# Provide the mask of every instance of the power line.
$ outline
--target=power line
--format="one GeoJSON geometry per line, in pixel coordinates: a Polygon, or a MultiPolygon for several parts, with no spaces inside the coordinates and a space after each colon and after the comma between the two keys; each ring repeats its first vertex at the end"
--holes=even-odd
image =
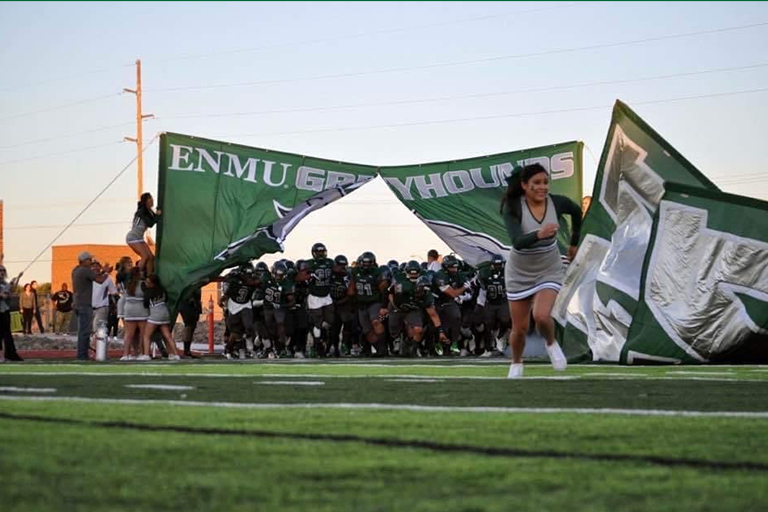
{"type": "Polygon", "coordinates": [[[520,54],[501,55],[475,59],[428,64],[424,65],[389,68],[365,71],[341,73],[289,79],[278,79],[246,82],[172,87],[145,90],[145,92],[170,92],[265,85],[338,78],[344,78],[368,75],[458,66],[470,64],[491,62],[580,52],[597,49],[618,47],[705,35],[741,30],[766,26],[768,21],[750,24],[659,36],[577,47],[542,51],[520,54]]]}
{"type": "Polygon", "coordinates": [[[184,55],[156,60],[149,59],[150,63],[155,62],[159,63],[202,58],[207,58],[235,54],[247,53],[301,46],[373,36],[434,28],[457,24],[462,24],[521,15],[568,8],[584,3],[572,2],[567,4],[561,4],[540,8],[467,18],[405,27],[398,27],[364,32],[352,33],[287,43],[219,51],[206,53],[184,55]]]}
{"type": "Polygon", "coordinates": [[[0,92],[7,92],[25,88],[30,88],[66,80],[76,79],[93,75],[107,72],[128,67],[133,67],[133,63],[123,65],[100,68],[90,71],[84,72],[80,72],[76,74],[67,75],[40,81],[23,83],[10,87],[0,88],[0,92]]]}
{"type": "Polygon", "coordinates": [[[763,68],[768,67],[768,63],[760,63],[742,66],[710,69],[627,79],[588,82],[584,83],[540,88],[534,88],[462,95],[444,96],[416,99],[409,99],[368,103],[347,104],[327,106],[269,110],[245,112],[179,115],[163,116],[163,120],[201,118],[215,118],[242,117],[290,113],[315,112],[381,106],[390,106],[447,101],[458,99],[480,98],[530,93],[558,91],[596,86],[648,81],[701,75],[763,68]]]}
{"type": "MultiPolygon", "coordinates": [[[[323,128],[297,131],[277,132],[270,132],[216,135],[215,137],[241,137],[264,136],[274,136],[329,132],[357,131],[362,130],[388,128],[395,128],[426,125],[446,124],[471,121],[500,119],[577,112],[612,108],[614,105],[595,105],[597,106],[576,107],[570,108],[494,115],[460,118],[377,125],[336,128],[323,128]]],[[[691,96],[687,96],[639,102],[632,102],[633,105],[647,105],[700,99],[766,92],[768,87],[750,90],[726,92],[691,96]]]]}
{"type": "Polygon", "coordinates": [[[5,165],[27,161],[47,158],[82,152],[103,147],[116,145],[125,143],[123,141],[115,141],[107,143],[77,148],[70,150],[56,153],[52,153],[30,157],[0,162],[0,166],[5,165]]]}
{"type": "Polygon", "coordinates": [[[77,132],[73,132],[61,135],[38,139],[29,140],[5,146],[0,146],[0,150],[4,150],[42,142],[46,142],[50,141],[63,139],[86,134],[95,133],[112,129],[135,125],[133,121],[128,123],[124,123],[96,128],[77,132]]]}
{"type": "MultiPolygon", "coordinates": [[[[24,272],[42,256],[42,254],[50,248],[83,214],[111,187],[138,158],[138,154],[120,171],[117,174],[66,226],[51,240],[51,241],[27,266],[23,271],[24,272]]],[[[150,147],[159,136],[158,133],[144,148],[143,152],[150,147]]]]}
{"type": "Polygon", "coordinates": [[[21,118],[47,112],[65,109],[71,107],[101,101],[110,98],[115,98],[123,94],[122,92],[118,93],[114,93],[76,101],[43,109],[21,113],[2,118],[0,118],[0,121],[4,121],[21,118]]]}
{"type": "MultiPolygon", "coordinates": [[[[51,225],[26,225],[5,227],[4,230],[25,230],[48,229],[59,228],[64,226],[67,224],[53,224],[51,225]]],[[[109,222],[104,222],[86,223],[70,226],[75,228],[84,227],[89,227],[111,225],[126,225],[130,223],[123,221],[111,221],[109,222]]]]}

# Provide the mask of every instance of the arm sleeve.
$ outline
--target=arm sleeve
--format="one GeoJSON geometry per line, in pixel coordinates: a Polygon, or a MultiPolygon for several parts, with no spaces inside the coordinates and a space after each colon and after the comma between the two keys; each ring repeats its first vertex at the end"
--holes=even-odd
{"type": "Polygon", "coordinates": [[[567,215],[571,216],[571,221],[572,231],[570,245],[574,246],[578,245],[582,222],[582,211],[579,205],[569,198],[565,196],[555,195],[557,196],[552,196],[555,204],[558,216],[567,215]]]}
{"type": "Polygon", "coordinates": [[[154,213],[144,207],[139,213],[140,216],[144,223],[150,228],[155,225],[157,221],[157,217],[154,213]]]}
{"type": "Polygon", "coordinates": [[[518,250],[524,249],[531,246],[538,241],[537,232],[534,232],[523,234],[520,219],[512,214],[508,206],[504,208],[503,216],[504,220],[510,240],[514,248],[518,250]]]}

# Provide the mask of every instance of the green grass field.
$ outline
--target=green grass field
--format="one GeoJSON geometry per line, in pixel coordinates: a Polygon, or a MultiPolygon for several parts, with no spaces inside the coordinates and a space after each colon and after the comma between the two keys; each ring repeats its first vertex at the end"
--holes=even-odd
{"type": "Polygon", "coordinates": [[[0,364],[0,503],[3,511],[90,510],[440,511],[577,510],[764,511],[768,509],[768,367],[732,366],[635,368],[597,365],[572,366],[558,375],[547,365],[527,365],[525,380],[506,381],[507,363],[498,360],[213,362],[204,360],[187,363],[0,364]]]}

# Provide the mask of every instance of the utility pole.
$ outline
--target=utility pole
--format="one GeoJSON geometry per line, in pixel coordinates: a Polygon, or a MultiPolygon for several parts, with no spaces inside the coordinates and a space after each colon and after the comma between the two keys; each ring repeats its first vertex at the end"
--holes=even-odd
{"type": "Polygon", "coordinates": [[[135,94],[136,98],[136,137],[125,137],[124,140],[136,143],[137,151],[137,198],[139,198],[143,192],[143,120],[153,118],[154,114],[142,114],[142,93],[141,70],[141,61],[137,59],[135,63],[136,65],[136,84],[135,89],[124,88],[123,92],[135,94]]]}

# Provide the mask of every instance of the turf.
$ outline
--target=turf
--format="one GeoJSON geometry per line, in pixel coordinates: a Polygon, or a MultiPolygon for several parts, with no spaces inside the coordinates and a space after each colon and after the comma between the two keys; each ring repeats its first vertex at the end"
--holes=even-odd
{"type": "MultiPolygon", "coordinates": [[[[3,510],[238,510],[354,511],[383,510],[443,511],[518,510],[765,510],[768,504],[768,418],[631,416],[602,414],[496,412],[294,408],[240,409],[213,407],[219,403],[262,404],[377,403],[479,407],[613,408],[675,411],[768,411],[766,371],[756,367],[661,368],[571,367],[565,375],[576,379],[507,381],[493,378],[505,374],[504,364],[199,364],[179,365],[3,365],[0,369],[0,388],[57,388],[45,398],[75,397],[137,400],[134,404],[29,400],[30,392],[0,390],[0,476],[0,500],[3,510]],[[194,386],[184,391],[125,388],[136,383],[194,386]],[[254,384],[257,382],[323,381],[323,386],[254,384]],[[174,407],[153,400],[196,401],[212,405],[174,407]],[[414,379],[437,378],[439,382],[394,382],[400,374],[414,379]]],[[[555,377],[549,367],[530,366],[527,376],[555,377]]]]}

